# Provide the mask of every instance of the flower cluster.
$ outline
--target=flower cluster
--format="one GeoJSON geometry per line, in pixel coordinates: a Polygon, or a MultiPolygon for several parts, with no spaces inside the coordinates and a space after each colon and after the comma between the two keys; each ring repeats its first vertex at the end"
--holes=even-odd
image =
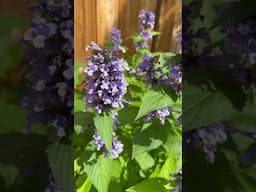
{"type": "Polygon", "coordinates": [[[55,128],[51,130],[54,135],[61,137],[65,135],[73,130],[73,8],[73,2],[69,0],[59,1],[46,0],[30,6],[31,10],[36,12],[36,17],[32,19],[31,26],[25,33],[22,41],[26,46],[24,57],[27,62],[31,64],[31,70],[26,76],[30,86],[28,89],[26,94],[21,101],[21,104],[25,107],[29,108],[31,112],[28,117],[28,124],[23,131],[28,132],[34,123],[44,122],[49,126],[55,128]]]}
{"type": "Polygon", "coordinates": [[[135,49],[138,50],[144,48],[148,48],[148,46],[147,41],[152,38],[151,30],[153,29],[155,22],[155,16],[153,12],[149,11],[141,10],[139,14],[140,26],[140,32],[139,34],[142,40],[135,43],[135,49]]]}
{"type": "Polygon", "coordinates": [[[147,30],[149,30],[153,29],[155,22],[155,16],[153,12],[149,11],[141,10],[139,14],[140,24],[140,35],[144,40],[148,40],[148,39],[152,38],[151,33],[147,30]]]}
{"type": "Polygon", "coordinates": [[[181,91],[182,79],[182,65],[180,64],[175,64],[170,67],[169,76],[169,78],[167,80],[167,84],[168,84],[176,91],[181,91]]]}
{"type": "Polygon", "coordinates": [[[170,107],[164,107],[164,108],[150,112],[146,117],[146,121],[149,121],[157,117],[158,118],[160,119],[161,124],[165,124],[165,120],[167,116],[168,117],[170,115],[171,111],[170,107]]]}
{"type": "Polygon", "coordinates": [[[45,18],[37,17],[35,18],[33,18],[32,21],[31,28],[30,28],[25,32],[24,36],[24,40],[30,43],[36,48],[42,48],[46,45],[45,44],[46,39],[47,39],[53,35],[56,34],[56,25],[53,23],[49,23],[45,18]]]}
{"type": "Polygon", "coordinates": [[[145,53],[147,54],[143,54],[141,63],[140,63],[138,71],[138,74],[144,74],[144,79],[147,83],[152,84],[159,83],[159,78],[160,80],[162,75],[162,71],[161,67],[156,67],[155,64],[156,62],[154,58],[151,53],[145,53]]]}
{"type": "MultiPolygon", "coordinates": [[[[168,84],[176,91],[180,90],[181,80],[181,68],[179,64],[174,66],[170,66],[170,72],[169,76],[163,73],[163,66],[158,65],[159,63],[159,56],[154,56],[150,52],[142,55],[142,60],[140,63],[136,74],[140,75],[143,74],[145,82],[151,85],[158,84],[168,84]]],[[[138,51],[143,48],[148,48],[147,41],[153,37],[151,31],[154,27],[155,21],[155,15],[149,11],[141,10],[139,14],[140,26],[140,31],[139,35],[142,40],[135,43],[135,49],[138,51]]],[[[170,115],[171,111],[170,107],[165,107],[158,110],[153,111],[146,116],[146,121],[152,120],[153,118],[158,117],[163,125],[164,124],[166,117],[170,115]]],[[[178,33],[177,41],[181,41],[181,33],[178,33]]]]}
{"type": "Polygon", "coordinates": [[[181,192],[182,190],[182,171],[181,169],[178,173],[172,174],[170,176],[175,178],[175,187],[170,190],[169,192],[181,192]]]}
{"type": "MultiPolygon", "coordinates": [[[[204,41],[208,44],[213,40],[210,34],[210,30],[206,28],[200,28],[196,31],[192,31],[192,22],[187,18],[191,18],[193,13],[193,5],[191,4],[187,6],[183,6],[183,12],[184,16],[183,25],[183,49],[190,57],[183,57],[183,66],[190,67],[188,66],[207,68],[211,67],[222,70],[232,75],[240,84],[246,88],[250,88],[250,84],[255,84],[255,77],[254,73],[256,60],[256,42],[254,37],[256,32],[255,27],[255,16],[247,16],[233,22],[224,22],[218,26],[220,30],[218,32],[222,39],[223,43],[221,45],[216,44],[206,49],[198,49],[198,43],[204,41]],[[198,62],[191,62],[192,59],[198,62]]],[[[222,3],[217,6],[216,13],[220,15],[228,14],[232,6],[234,6],[234,0],[229,2],[222,3]]]]}
{"type": "Polygon", "coordinates": [[[235,131],[228,123],[224,122],[217,122],[204,127],[198,129],[186,132],[183,135],[183,148],[185,151],[193,148],[197,148],[198,147],[202,149],[204,153],[206,158],[210,163],[214,163],[215,159],[215,155],[217,150],[217,146],[226,142],[229,134],[235,131]]]}
{"type": "Polygon", "coordinates": [[[209,161],[213,163],[215,160],[215,154],[217,149],[217,145],[219,144],[223,144],[227,139],[226,128],[225,124],[221,123],[214,123],[205,128],[202,128],[198,130],[194,133],[194,139],[197,140],[199,139],[200,140],[200,144],[203,150],[206,155],[206,157],[209,161]]]}
{"type": "Polygon", "coordinates": [[[122,42],[121,34],[120,30],[116,29],[118,28],[113,28],[111,32],[111,34],[113,45],[112,50],[115,51],[120,51],[125,52],[125,49],[121,46],[122,42]]]}
{"type": "Polygon", "coordinates": [[[116,135],[113,131],[113,138],[114,136],[112,143],[112,150],[110,154],[109,153],[104,146],[104,143],[102,139],[99,134],[95,131],[93,136],[94,142],[95,145],[97,150],[100,151],[103,147],[104,149],[104,156],[106,157],[111,156],[111,158],[116,159],[117,159],[122,152],[123,150],[123,145],[120,141],[115,138],[116,135]]]}
{"type": "MultiPolygon", "coordinates": [[[[147,83],[152,84],[167,84],[171,86],[175,91],[180,91],[181,89],[182,73],[181,64],[169,65],[170,66],[169,71],[169,75],[163,74],[163,66],[157,65],[158,63],[159,65],[159,58],[156,56],[154,56],[150,53],[146,53],[142,55],[142,60],[137,71],[137,74],[144,74],[144,79],[147,83]]],[[[140,36],[143,40],[135,43],[135,47],[137,51],[142,48],[148,48],[147,44],[147,40],[151,38],[152,38],[150,30],[154,27],[155,21],[154,22],[155,17],[153,13],[149,11],[142,10],[139,14],[140,24],[140,36]],[[141,47],[140,45],[146,45],[141,47]]],[[[181,53],[182,30],[181,29],[177,31],[177,35],[176,39],[179,44],[178,48],[178,52],[181,53]]],[[[166,63],[169,63],[170,56],[166,58],[166,63]]]]}
{"type": "Polygon", "coordinates": [[[180,28],[176,33],[176,40],[178,43],[177,52],[180,54],[182,54],[182,43],[181,45],[182,39],[182,28],[180,28]]]}
{"type": "Polygon", "coordinates": [[[256,24],[255,19],[256,18],[250,18],[250,17],[245,19],[241,22],[223,27],[227,34],[227,42],[230,47],[231,47],[233,52],[238,53],[240,54],[241,58],[242,63],[255,64],[256,62],[256,41],[254,37],[256,33],[255,24],[256,24]]]}
{"type": "Polygon", "coordinates": [[[225,44],[222,48],[218,47],[220,51],[219,50],[219,55],[217,54],[214,55],[215,58],[221,57],[225,59],[225,70],[232,74],[239,82],[247,87],[251,84],[255,84],[255,80],[256,78],[254,73],[255,69],[256,59],[256,42],[255,38],[256,31],[255,26],[256,22],[255,21],[255,17],[248,17],[238,22],[232,24],[224,25],[222,29],[226,34],[226,39],[225,44]]]}
{"type": "Polygon", "coordinates": [[[60,189],[57,185],[54,179],[53,180],[53,176],[50,176],[49,183],[47,187],[44,191],[45,192],[62,192],[64,191],[60,189]]]}
{"type": "Polygon", "coordinates": [[[95,43],[93,42],[86,48],[95,50],[95,54],[89,57],[87,66],[84,71],[85,77],[85,81],[87,82],[86,91],[84,99],[87,103],[86,108],[90,107],[95,108],[98,113],[102,113],[102,112],[107,110],[111,111],[114,109],[119,108],[124,106],[122,101],[123,97],[126,93],[128,84],[127,83],[124,76],[124,70],[128,69],[128,66],[124,59],[119,58],[118,52],[124,50],[121,46],[121,36],[120,31],[113,27],[112,34],[112,40],[113,46],[102,49],[95,43]]]}

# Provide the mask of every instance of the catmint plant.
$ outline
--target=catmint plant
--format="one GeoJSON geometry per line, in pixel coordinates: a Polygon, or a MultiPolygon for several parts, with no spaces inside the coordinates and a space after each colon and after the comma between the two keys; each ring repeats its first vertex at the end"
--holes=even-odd
{"type": "MultiPolygon", "coordinates": [[[[84,100],[86,101],[86,109],[91,108],[95,109],[98,114],[102,114],[104,112],[108,112],[112,114],[113,120],[113,126],[116,127],[118,123],[118,119],[114,110],[124,107],[123,101],[123,97],[126,93],[128,84],[125,79],[124,75],[124,71],[128,69],[128,65],[124,59],[119,57],[119,52],[125,52],[125,49],[120,45],[122,44],[121,31],[114,27],[111,32],[112,40],[111,45],[102,49],[95,42],[91,42],[89,46],[85,50],[91,49],[95,51],[95,53],[87,58],[88,64],[84,71],[85,76],[85,80],[87,83],[85,90],[84,100]]],[[[112,141],[112,150],[110,156],[114,159],[118,158],[119,154],[123,151],[123,144],[115,138],[112,141]]],[[[105,145],[99,134],[96,131],[93,136],[95,147],[99,150],[105,145]]],[[[109,157],[109,152],[104,148],[104,155],[109,157]]],[[[115,135],[115,132],[112,133],[115,135]]]]}
{"type": "MultiPolygon", "coordinates": [[[[161,176],[153,170],[160,170],[169,167],[170,158],[174,158],[177,163],[177,168],[171,172],[176,173],[180,168],[181,157],[178,153],[176,154],[169,150],[169,134],[175,133],[172,138],[172,144],[176,146],[180,145],[181,137],[181,123],[175,121],[176,116],[176,112],[180,114],[181,110],[176,108],[180,107],[181,70],[181,66],[174,67],[173,63],[166,59],[169,56],[177,57],[174,53],[151,52],[148,43],[158,33],[153,31],[155,23],[155,16],[153,12],[143,10],[139,12],[139,18],[140,28],[137,34],[130,36],[134,41],[136,52],[129,55],[123,54],[128,48],[124,49],[122,45],[121,31],[116,28],[111,29],[111,39],[104,48],[100,46],[95,42],[91,42],[86,48],[86,50],[93,50],[92,54],[87,59],[86,66],[82,67],[84,89],[77,90],[75,100],[80,106],[82,97],[85,102],[85,110],[78,107],[77,112],[79,117],[75,120],[76,134],[74,137],[78,139],[75,149],[75,177],[78,178],[85,174],[86,178],[83,185],[77,186],[78,190],[83,190],[84,184],[91,183],[91,189],[99,191],[109,191],[113,190],[111,182],[122,181],[116,190],[125,191],[136,190],[140,188],[141,183],[145,182],[145,186],[155,186],[166,191],[176,186],[177,182],[171,183],[169,187],[166,185],[170,178],[169,172],[161,171],[161,176]],[[88,126],[92,128],[81,132],[85,119],[88,126]],[[128,183],[135,178],[133,186],[128,183]],[[152,173],[156,176],[153,178],[149,177],[152,173]],[[114,173],[112,167],[116,170],[114,173]]],[[[79,62],[78,67],[82,66],[79,62]]]]}
{"type": "MultiPolygon", "coordinates": [[[[148,40],[152,39],[152,31],[154,27],[155,21],[155,14],[149,11],[142,10],[139,14],[140,31],[137,37],[140,40],[136,40],[134,45],[137,52],[141,57],[141,61],[135,74],[139,76],[143,76],[143,80],[145,81],[147,85],[151,86],[162,85],[167,85],[177,93],[181,91],[181,87],[182,71],[181,64],[177,63],[172,65],[170,61],[173,56],[167,57],[165,58],[167,67],[160,64],[159,59],[160,56],[154,55],[148,48],[148,40]],[[168,72],[163,72],[166,67],[168,72]],[[147,51],[139,52],[147,48],[147,51]]],[[[170,107],[167,107],[154,111],[147,115],[146,119],[147,121],[156,117],[160,117],[159,118],[162,124],[164,124],[165,120],[171,113],[170,107]]],[[[179,44],[178,51],[181,52],[181,29],[177,33],[177,41],[179,44]]]]}

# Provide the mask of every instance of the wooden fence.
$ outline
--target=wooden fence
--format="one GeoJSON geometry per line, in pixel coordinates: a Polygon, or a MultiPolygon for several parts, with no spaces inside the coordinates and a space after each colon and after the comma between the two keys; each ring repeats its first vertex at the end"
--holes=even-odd
{"type": "Polygon", "coordinates": [[[20,17],[24,19],[27,19],[31,17],[31,13],[28,10],[28,5],[31,3],[36,2],[36,0],[0,0],[0,13],[9,14],[20,17]]]}
{"type": "MultiPolygon", "coordinates": [[[[176,32],[181,26],[181,0],[74,0],[75,11],[74,19],[75,25],[74,42],[75,60],[84,61],[86,56],[91,52],[85,52],[85,48],[92,40],[102,46],[109,37],[110,30],[114,26],[122,30],[122,36],[126,37],[135,33],[138,32],[139,27],[138,22],[138,14],[141,9],[149,10],[154,12],[156,16],[156,25],[154,30],[162,32],[157,38],[153,39],[151,46],[152,50],[176,52],[177,48],[176,36],[176,32]]],[[[124,44],[131,48],[132,44],[131,40],[125,39],[124,44]]]]}

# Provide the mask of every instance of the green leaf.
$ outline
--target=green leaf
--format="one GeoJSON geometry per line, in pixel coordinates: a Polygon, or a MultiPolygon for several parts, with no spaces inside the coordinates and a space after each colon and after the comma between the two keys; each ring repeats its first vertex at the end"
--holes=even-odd
{"type": "Polygon", "coordinates": [[[136,115],[138,112],[138,107],[128,107],[121,109],[118,113],[118,118],[121,124],[122,123],[133,123],[135,119],[136,115]]]}
{"type": "Polygon", "coordinates": [[[244,107],[242,111],[235,113],[234,114],[231,119],[230,121],[233,126],[241,130],[244,130],[250,128],[255,130],[256,124],[256,107],[256,103],[251,103],[253,104],[248,104],[244,107]]]}
{"type": "Polygon", "coordinates": [[[11,164],[4,164],[0,163],[0,176],[5,180],[5,184],[8,188],[9,187],[15,183],[15,180],[18,175],[19,175],[19,171],[17,167],[11,164]]]}
{"type": "MultiPolygon", "coordinates": [[[[1,91],[0,94],[0,114],[2,114],[1,120],[0,123],[0,127],[3,129],[0,129],[0,133],[20,132],[24,126],[28,123],[27,120],[28,110],[20,105],[18,102],[21,97],[17,92],[11,91],[1,91]],[[15,113],[15,120],[13,120],[14,118],[14,111],[15,113]]],[[[32,130],[32,132],[40,134],[45,134],[45,127],[41,126],[37,126],[33,125],[32,130]]]]}
{"type": "Polygon", "coordinates": [[[164,125],[161,124],[159,120],[154,120],[151,126],[146,129],[142,130],[144,131],[139,130],[135,133],[134,138],[133,145],[132,158],[134,158],[146,152],[156,149],[166,142],[169,134],[170,134],[170,130],[171,128],[169,124],[170,123],[167,123],[164,125]]]}
{"type": "Polygon", "coordinates": [[[1,41],[0,48],[0,77],[4,77],[6,75],[6,71],[15,65],[19,63],[22,57],[22,51],[21,47],[18,43],[14,43],[12,36],[13,32],[18,29],[24,27],[26,23],[25,23],[23,18],[22,17],[18,17],[13,15],[0,13],[0,26],[1,24],[0,32],[1,36],[0,37],[0,43],[1,41]]]}
{"type": "Polygon", "coordinates": [[[234,111],[233,105],[229,99],[218,90],[211,90],[198,87],[187,83],[183,83],[184,89],[185,91],[183,95],[183,126],[184,130],[189,130],[202,127],[218,121],[222,121],[230,119],[234,111]]]}
{"type": "Polygon", "coordinates": [[[160,34],[160,32],[154,31],[152,31],[151,34],[152,36],[156,36],[160,34]]]}
{"type": "Polygon", "coordinates": [[[142,37],[138,34],[133,34],[135,35],[128,36],[128,38],[131,38],[135,43],[139,42],[144,41],[142,37]]]}
{"type": "Polygon", "coordinates": [[[96,129],[101,137],[108,151],[111,152],[112,150],[112,142],[113,124],[113,120],[111,115],[104,113],[105,114],[98,115],[94,118],[94,122],[96,129]]]}
{"type": "Polygon", "coordinates": [[[99,192],[108,192],[108,189],[111,178],[112,172],[112,160],[109,158],[105,158],[102,156],[101,155],[98,159],[97,163],[94,164],[87,167],[87,171],[88,177],[91,181],[97,190],[99,192]]]}
{"type": "Polygon", "coordinates": [[[142,48],[138,50],[138,54],[139,53],[142,55],[148,53],[150,53],[150,50],[147,48],[142,48]]]}
{"type": "Polygon", "coordinates": [[[147,179],[127,189],[126,192],[167,192],[167,189],[163,186],[167,184],[167,180],[166,180],[162,178],[150,178],[152,179],[147,179]]]}
{"type": "Polygon", "coordinates": [[[172,98],[164,92],[159,90],[160,91],[155,91],[151,90],[147,92],[142,99],[142,102],[139,111],[135,120],[137,120],[142,117],[155,110],[160,109],[164,107],[171,106],[173,103],[172,98]]]}
{"type": "Polygon", "coordinates": [[[172,127],[167,137],[167,139],[163,146],[167,152],[176,153],[180,153],[181,155],[182,151],[182,138],[181,131],[177,130],[177,128],[176,127],[172,127]]]}
{"type": "Polygon", "coordinates": [[[69,144],[65,144],[57,142],[56,142],[50,145],[49,146],[47,151],[49,163],[54,175],[54,177],[59,187],[65,192],[73,192],[74,190],[73,175],[73,145],[69,144]]]}
{"type": "Polygon", "coordinates": [[[170,178],[170,174],[172,174],[177,173],[180,169],[182,165],[182,155],[181,153],[177,153],[173,152],[175,153],[169,153],[168,157],[165,162],[161,169],[159,175],[157,176],[162,177],[168,179],[170,178]]]}
{"type": "Polygon", "coordinates": [[[77,135],[80,135],[78,134],[82,133],[82,129],[83,129],[82,125],[74,125],[74,130],[77,135]]]}
{"type": "MultiPolygon", "coordinates": [[[[74,121],[75,127],[76,125],[78,129],[79,129],[87,125],[91,125],[92,126],[94,125],[94,121],[93,120],[94,114],[90,112],[75,112],[74,117],[74,121]]],[[[81,132],[76,132],[79,133],[81,132]]]]}
{"type": "Polygon", "coordinates": [[[122,167],[120,161],[112,161],[112,176],[111,174],[112,178],[119,179],[120,179],[120,176],[122,172],[122,167]]]}
{"type": "Polygon", "coordinates": [[[82,95],[79,93],[75,92],[74,97],[74,112],[80,112],[85,110],[85,101],[82,100],[82,95]]]}
{"type": "Polygon", "coordinates": [[[85,66],[82,62],[76,61],[75,61],[74,66],[74,85],[76,85],[82,81],[83,79],[83,74],[80,73],[80,68],[85,66]]]}
{"type": "MultiPolygon", "coordinates": [[[[139,155],[143,154],[145,152],[150,151],[154,149],[157,149],[160,145],[161,147],[162,142],[161,140],[152,138],[151,140],[146,139],[146,141],[143,137],[142,141],[139,141],[135,142],[133,146],[132,157],[133,158],[137,157],[139,155]],[[143,145],[146,144],[147,144],[148,142],[148,145],[143,145]]],[[[134,139],[137,140],[138,140],[138,138],[134,139]]]]}
{"type": "Polygon", "coordinates": [[[77,189],[77,192],[90,192],[90,191],[92,184],[90,180],[88,179],[87,178],[81,187],[77,189]]]}
{"type": "Polygon", "coordinates": [[[144,153],[139,155],[135,157],[135,159],[140,166],[142,170],[145,170],[150,168],[154,166],[155,162],[151,155],[147,152],[144,153]]]}

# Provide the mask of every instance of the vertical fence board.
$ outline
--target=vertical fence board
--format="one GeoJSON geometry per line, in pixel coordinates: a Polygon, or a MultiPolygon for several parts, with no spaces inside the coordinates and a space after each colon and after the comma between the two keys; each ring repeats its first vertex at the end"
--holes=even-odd
{"type": "Polygon", "coordinates": [[[0,13],[11,13],[13,15],[21,17],[25,19],[30,18],[31,16],[31,12],[29,12],[28,7],[31,4],[29,3],[33,3],[36,1],[32,0],[0,0],[0,13]]]}
{"type": "Polygon", "coordinates": [[[158,22],[157,30],[161,32],[161,33],[156,39],[155,43],[152,50],[169,51],[176,52],[177,47],[176,36],[176,31],[180,22],[176,22],[175,20],[179,18],[178,14],[181,7],[181,1],[179,0],[160,0],[161,4],[160,12],[158,22]]]}
{"type": "MultiPolygon", "coordinates": [[[[82,33],[84,40],[83,42],[82,40],[83,45],[83,49],[81,49],[81,51],[83,55],[83,60],[85,60],[85,56],[91,54],[91,51],[89,51],[85,52],[85,47],[89,45],[91,41],[95,41],[97,40],[97,36],[96,31],[97,33],[97,29],[96,20],[97,22],[96,4],[97,0],[82,0],[84,1],[84,5],[79,9],[83,10],[85,15],[84,14],[85,19],[83,25],[82,23],[81,28],[83,28],[83,33],[82,33]]],[[[76,10],[75,11],[76,13],[76,10]]],[[[76,37],[76,34],[75,35],[76,37]]]]}
{"type": "Polygon", "coordinates": [[[118,1],[114,0],[98,0],[96,1],[97,13],[97,43],[101,46],[103,46],[105,41],[110,37],[110,31],[112,27],[112,26],[116,25],[116,18],[118,11],[117,7],[118,3],[118,1]]]}
{"type": "Polygon", "coordinates": [[[84,57],[83,59],[84,54],[84,52],[83,54],[85,44],[84,46],[85,41],[84,40],[85,30],[84,26],[85,22],[84,9],[84,1],[82,0],[75,0],[74,3],[74,10],[80,10],[78,11],[74,11],[74,51],[75,60],[78,60],[83,61],[84,57]]]}
{"type": "Polygon", "coordinates": [[[173,52],[176,52],[177,51],[179,42],[178,43],[176,39],[178,30],[180,30],[182,26],[182,4],[181,0],[175,0],[175,4],[176,8],[175,7],[174,13],[173,24],[172,35],[170,39],[170,45],[169,50],[173,52]]]}
{"type": "MultiPolygon", "coordinates": [[[[161,31],[161,35],[153,41],[152,48],[153,50],[164,51],[171,51],[175,52],[177,48],[176,36],[176,32],[181,23],[181,14],[178,9],[181,9],[181,0],[75,0],[75,60],[84,61],[85,56],[90,54],[90,52],[85,52],[84,48],[92,41],[96,41],[99,45],[103,46],[104,42],[110,38],[110,31],[113,26],[118,27],[122,32],[122,36],[126,37],[135,33],[139,30],[138,14],[141,9],[150,10],[154,12],[157,15],[156,26],[155,30],[161,31]]],[[[134,51],[132,41],[128,39],[124,39],[124,43],[130,50],[128,54],[134,51]]]]}

